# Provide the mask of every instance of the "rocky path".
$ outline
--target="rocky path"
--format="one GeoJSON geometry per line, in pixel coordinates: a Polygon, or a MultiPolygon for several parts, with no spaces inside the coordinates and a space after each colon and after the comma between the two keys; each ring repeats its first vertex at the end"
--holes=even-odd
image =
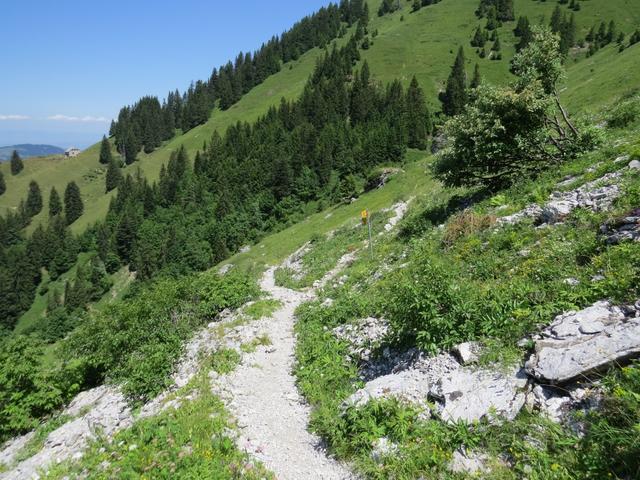
{"type": "MultiPolygon", "coordinates": [[[[241,365],[233,372],[215,382],[214,392],[220,394],[237,420],[240,432],[237,444],[258,459],[280,480],[317,479],[346,479],[353,478],[348,469],[329,457],[322,447],[319,438],[307,431],[310,409],[298,392],[292,371],[295,351],[294,318],[295,309],[303,302],[313,298],[314,291],[300,292],[276,286],[274,278],[275,267],[264,273],[261,288],[283,304],[263,326],[271,341],[271,345],[257,350],[245,356],[241,365]]],[[[335,272],[331,271],[319,284],[325,283],[335,272]]]]}

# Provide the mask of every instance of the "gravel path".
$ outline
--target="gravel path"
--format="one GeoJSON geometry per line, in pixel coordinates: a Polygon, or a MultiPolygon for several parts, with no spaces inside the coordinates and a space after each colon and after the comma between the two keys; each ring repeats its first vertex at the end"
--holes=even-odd
{"type": "MultiPolygon", "coordinates": [[[[254,353],[245,355],[242,364],[233,372],[213,383],[215,393],[220,394],[237,420],[240,432],[237,444],[261,461],[279,480],[348,479],[354,478],[347,468],[329,457],[322,447],[319,439],[307,430],[310,408],[298,392],[292,372],[296,339],[294,333],[294,312],[298,305],[313,298],[315,291],[299,292],[276,286],[274,278],[275,267],[265,273],[261,283],[261,288],[283,303],[282,307],[267,320],[261,321],[258,329],[269,335],[272,345],[258,348],[254,353]]],[[[325,283],[335,271],[331,271],[320,283],[325,283]]]]}

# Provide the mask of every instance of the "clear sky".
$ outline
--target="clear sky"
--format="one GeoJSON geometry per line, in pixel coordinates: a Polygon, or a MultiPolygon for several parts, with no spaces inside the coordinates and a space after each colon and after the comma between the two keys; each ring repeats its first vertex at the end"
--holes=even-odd
{"type": "Polygon", "coordinates": [[[164,98],[169,90],[186,88],[192,80],[208,78],[212,69],[235,57],[239,51],[253,51],[274,34],[278,34],[306,15],[327,4],[331,0],[245,0],[241,1],[199,0],[168,1],[164,0],[7,0],[0,3],[2,23],[0,90],[0,146],[22,143],[46,143],[63,147],[76,146],[83,148],[99,140],[122,105],[133,103],[143,95],[152,94],[164,98]]]}

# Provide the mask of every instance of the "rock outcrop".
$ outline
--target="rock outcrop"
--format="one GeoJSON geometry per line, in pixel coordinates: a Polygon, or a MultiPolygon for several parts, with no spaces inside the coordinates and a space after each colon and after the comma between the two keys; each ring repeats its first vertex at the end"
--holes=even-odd
{"type": "Polygon", "coordinates": [[[621,192],[619,184],[624,172],[623,170],[607,174],[600,178],[587,183],[578,188],[567,192],[557,191],[551,194],[547,203],[542,207],[536,204],[529,205],[524,209],[514,214],[496,219],[499,225],[512,225],[530,217],[534,222],[542,224],[553,224],[561,221],[576,208],[585,208],[595,211],[604,211],[610,208],[614,200],[618,198],[621,192]]]}
{"type": "Polygon", "coordinates": [[[608,301],[602,301],[580,311],[573,311],[560,315],[546,328],[538,336],[535,343],[535,352],[526,363],[527,372],[538,380],[552,384],[562,384],[585,376],[592,372],[640,354],[640,302],[630,307],[612,306],[608,301]]]}
{"type": "Polygon", "coordinates": [[[440,416],[444,421],[455,422],[463,421],[474,422],[486,418],[502,417],[508,420],[513,420],[525,404],[528,378],[524,371],[519,368],[504,372],[500,370],[478,369],[463,367],[441,380],[441,391],[442,399],[438,406],[440,416]]]}
{"type": "Polygon", "coordinates": [[[640,209],[635,209],[625,216],[621,218],[610,220],[600,227],[600,233],[604,236],[606,244],[618,244],[627,241],[640,241],[640,209]]]}

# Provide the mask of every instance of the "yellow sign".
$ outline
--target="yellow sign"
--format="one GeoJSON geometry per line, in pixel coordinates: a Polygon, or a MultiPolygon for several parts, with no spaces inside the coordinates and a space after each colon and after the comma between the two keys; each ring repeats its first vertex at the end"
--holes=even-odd
{"type": "Polygon", "coordinates": [[[361,213],[361,217],[362,221],[363,224],[367,224],[368,216],[369,215],[367,210],[363,210],[361,213]]]}

